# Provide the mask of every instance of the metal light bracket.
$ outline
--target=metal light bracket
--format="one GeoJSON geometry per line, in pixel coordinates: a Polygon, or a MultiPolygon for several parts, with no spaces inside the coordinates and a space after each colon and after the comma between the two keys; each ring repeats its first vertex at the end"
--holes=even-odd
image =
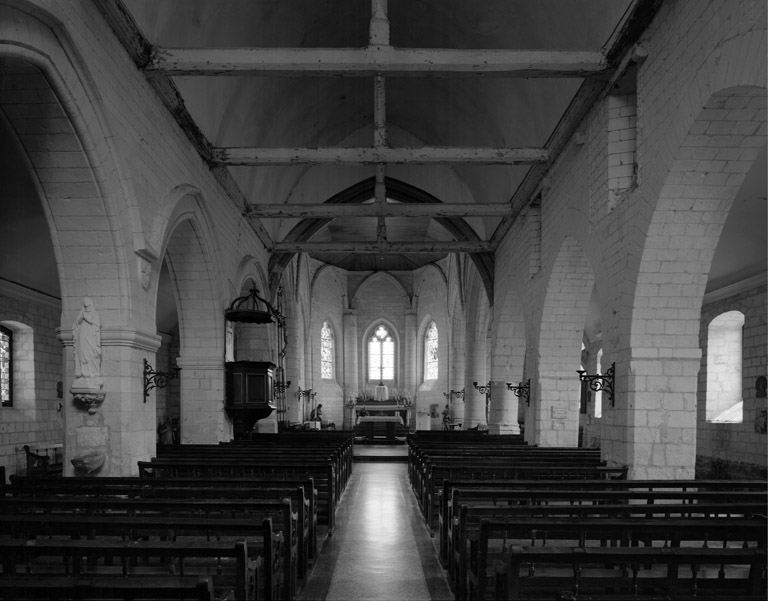
{"type": "Polygon", "coordinates": [[[577,370],[580,381],[588,383],[590,390],[595,392],[600,391],[605,391],[611,403],[611,407],[614,407],[614,392],[615,370],[615,361],[607,371],[603,374],[586,374],[585,370],[577,370]]]}
{"type": "Polygon", "coordinates": [[[524,383],[521,382],[516,386],[509,382],[506,383],[507,389],[513,392],[516,397],[525,399],[526,405],[530,406],[530,378],[524,383]]]}
{"type": "Polygon", "coordinates": [[[181,369],[180,367],[173,368],[173,372],[161,372],[155,371],[146,359],[143,359],[144,393],[144,403],[146,403],[150,392],[153,388],[164,388],[168,386],[170,380],[179,378],[181,369]]]}

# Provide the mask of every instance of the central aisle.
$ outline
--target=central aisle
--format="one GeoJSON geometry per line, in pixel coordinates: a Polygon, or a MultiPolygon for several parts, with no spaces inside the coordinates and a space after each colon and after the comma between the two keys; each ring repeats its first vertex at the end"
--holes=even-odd
{"type": "Polygon", "coordinates": [[[382,601],[440,601],[453,599],[430,537],[407,480],[407,467],[405,463],[355,463],[353,474],[343,495],[336,514],[337,526],[334,536],[329,538],[299,597],[303,601],[347,601],[359,600],[382,601]]]}

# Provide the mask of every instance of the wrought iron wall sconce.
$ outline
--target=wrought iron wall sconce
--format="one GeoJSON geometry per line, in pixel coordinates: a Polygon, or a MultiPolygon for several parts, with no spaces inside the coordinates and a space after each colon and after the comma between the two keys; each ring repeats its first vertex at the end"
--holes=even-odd
{"type": "Polygon", "coordinates": [[[464,398],[464,389],[458,391],[456,390],[452,390],[449,392],[444,392],[443,394],[447,400],[452,401],[454,397],[455,398],[459,398],[463,400],[464,398]]]}
{"type": "Polygon", "coordinates": [[[473,382],[473,387],[477,390],[482,394],[487,395],[485,396],[490,397],[491,391],[491,383],[489,382],[485,385],[478,385],[478,383],[477,382],[473,382]]]}
{"type": "Polygon", "coordinates": [[[290,389],[291,383],[291,381],[285,381],[283,382],[278,380],[274,384],[275,391],[281,394],[284,394],[289,387],[290,389]]]}
{"type": "Polygon", "coordinates": [[[170,380],[179,378],[181,369],[180,367],[173,368],[173,372],[161,372],[155,371],[146,359],[143,359],[144,369],[143,367],[144,385],[144,403],[146,403],[150,392],[153,388],[166,388],[169,384],[170,380]]]}
{"type": "Polygon", "coordinates": [[[477,382],[473,382],[473,387],[481,393],[485,395],[485,401],[486,399],[485,407],[486,423],[489,418],[489,414],[491,398],[491,382],[489,382],[485,385],[480,385],[479,386],[477,382]]]}
{"type": "Polygon", "coordinates": [[[507,389],[513,392],[516,397],[525,399],[526,405],[530,406],[530,378],[524,384],[521,382],[516,386],[509,382],[506,383],[507,389]]]}
{"type": "Polygon", "coordinates": [[[585,370],[577,370],[580,381],[588,383],[589,387],[593,392],[602,391],[606,392],[611,403],[611,407],[614,407],[614,391],[615,369],[615,361],[608,370],[603,374],[586,374],[585,370]]]}

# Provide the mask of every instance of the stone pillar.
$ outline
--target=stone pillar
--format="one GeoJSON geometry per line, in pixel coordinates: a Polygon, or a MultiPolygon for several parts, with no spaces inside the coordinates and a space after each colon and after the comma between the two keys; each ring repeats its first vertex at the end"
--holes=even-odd
{"type": "Polygon", "coordinates": [[[512,391],[508,390],[505,382],[495,380],[491,382],[492,389],[489,416],[489,434],[519,434],[520,430],[517,418],[519,401],[512,391]]]}
{"type": "Polygon", "coordinates": [[[534,420],[534,425],[537,436],[535,443],[544,447],[555,447],[578,446],[579,402],[581,385],[575,368],[570,372],[565,368],[563,373],[552,373],[540,372],[538,380],[534,420]]]}
{"type": "Polygon", "coordinates": [[[343,380],[346,386],[346,391],[350,398],[354,399],[357,395],[359,388],[358,336],[357,315],[357,310],[345,310],[343,317],[343,326],[344,330],[343,335],[344,344],[343,361],[343,380]]]}
{"type": "Polygon", "coordinates": [[[412,397],[417,387],[416,382],[416,375],[418,370],[416,368],[417,344],[417,335],[416,312],[412,310],[408,310],[405,314],[405,330],[404,335],[405,357],[404,355],[405,363],[404,377],[402,381],[402,386],[412,397]]]}
{"type": "Polygon", "coordinates": [[[285,391],[286,409],[286,414],[284,419],[293,423],[299,422],[301,418],[300,412],[301,404],[298,398],[299,383],[301,382],[300,359],[301,354],[300,341],[303,337],[299,336],[298,321],[294,315],[287,319],[286,329],[288,342],[286,348],[286,354],[284,362],[285,376],[285,380],[291,382],[291,386],[285,391]]]}
{"type": "Polygon", "coordinates": [[[232,425],[224,410],[225,393],[224,388],[224,369],[222,357],[218,355],[209,357],[195,356],[179,356],[176,363],[181,369],[181,391],[181,443],[204,443],[213,444],[223,441],[229,441],[232,436],[232,425]]]}
{"type": "Polygon", "coordinates": [[[485,352],[485,345],[484,340],[478,340],[467,336],[466,369],[464,387],[465,391],[464,406],[464,421],[463,428],[468,429],[479,425],[483,426],[487,424],[486,415],[486,396],[475,389],[473,382],[483,386],[487,384],[485,352]]]}
{"type": "Polygon", "coordinates": [[[617,363],[615,406],[612,410],[609,401],[604,397],[604,413],[616,413],[616,427],[611,429],[612,437],[617,438],[607,456],[608,462],[629,465],[629,479],[694,479],[695,473],[697,423],[697,378],[700,367],[701,349],[673,349],[674,356],[658,357],[663,351],[659,349],[634,349],[629,365],[617,363]],[[622,383],[626,381],[626,392],[622,383]]]}
{"type": "Polygon", "coordinates": [[[156,334],[125,326],[101,328],[101,372],[99,377],[101,394],[90,394],[79,391],[74,374],[73,333],[71,329],[58,329],[57,334],[64,347],[65,367],[63,404],[65,433],[64,456],[64,476],[138,476],[138,460],[148,460],[156,454],[157,430],[155,395],[151,392],[145,403],[144,396],[144,358],[152,364],[161,340],[156,334]]]}

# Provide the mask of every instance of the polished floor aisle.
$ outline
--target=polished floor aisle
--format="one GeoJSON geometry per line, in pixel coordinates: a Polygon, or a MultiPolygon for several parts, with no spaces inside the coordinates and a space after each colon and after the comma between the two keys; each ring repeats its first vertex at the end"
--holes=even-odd
{"type": "Polygon", "coordinates": [[[433,542],[427,530],[407,479],[406,463],[371,462],[367,463],[355,463],[353,474],[343,495],[336,514],[337,526],[335,535],[328,539],[299,597],[303,601],[375,601],[432,601],[453,599],[443,571],[439,563],[433,542]]]}

